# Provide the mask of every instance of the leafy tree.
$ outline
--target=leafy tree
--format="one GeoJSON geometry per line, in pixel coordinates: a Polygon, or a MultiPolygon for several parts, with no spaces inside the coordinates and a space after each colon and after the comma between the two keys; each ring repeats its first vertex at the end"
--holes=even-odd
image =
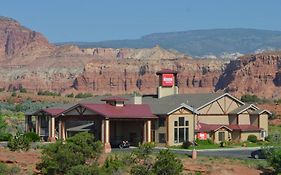
{"type": "Polygon", "coordinates": [[[183,165],[181,161],[175,157],[175,155],[169,150],[161,150],[157,156],[157,159],[153,167],[153,172],[158,175],[177,175],[181,173],[183,169],[183,165]]]}
{"type": "Polygon", "coordinates": [[[281,149],[280,144],[278,147],[268,148],[266,152],[266,158],[270,165],[274,168],[275,172],[279,174],[280,172],[281,174],[281,149]]]}

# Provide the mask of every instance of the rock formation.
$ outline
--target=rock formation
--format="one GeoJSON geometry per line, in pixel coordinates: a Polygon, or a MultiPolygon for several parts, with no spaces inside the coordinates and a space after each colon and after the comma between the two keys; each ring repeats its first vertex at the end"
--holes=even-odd
{"type": "Polygon", "coordinates": [[[56,91],[65,94],[69,93],[90,92],[95,95],[106,94],[120,94],[138,92],[144,94],[151,93],[155,93],[158,82],[156,71],[165,68],[173,69],[178,71],[178,82],[180,93],[210,92],[215,91],[226,91],[238,96],[245,94],[255,94],[262,97],[271,98],[281,98],[281,54],[276,52],[245,56],[233,61],[228,64],[221,60],[217,60],[193,59],[179,52],[163,49],[158,46],[151,48],[143,49],[121,48],[117,49],[109,48],[80,48],[74,45],[56,46],[50,44],[46,38],[39,33],[30,30],[22,26],[14,20],[8,18],[0,17],[0,90],[4,89],[8,91],[16,90],[22,87],[26,88],[29,92],[36,92],[40,90],[56,91]]]}

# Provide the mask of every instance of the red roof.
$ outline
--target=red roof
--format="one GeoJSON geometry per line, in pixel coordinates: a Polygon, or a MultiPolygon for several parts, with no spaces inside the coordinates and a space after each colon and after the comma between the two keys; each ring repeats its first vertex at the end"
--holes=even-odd
{"type": "Polygon", "coordinates": [[[160,71],[156,72],[156,75],[165,74],[176,74],[179,72],[169,69],[163,69],[160,71]]]}
{"type": "Polygon", "coordinates": [[[113,106],[109,104],[79,104],[82,106],[105,117],[113,118],[117,118],[136,119],[140,119],[155,118],[157,117],[153,115],[149,106],[150,105],[144,104],[127,104],[122,107],[113,106]]]}
{"type": "Polygon", "coordinates": [[[56,116],[64,112],[65,110],[66,109],[58,108],[45,108],[40,110],[39,110],[32,114],[32,115],[36,115],[41,112],[44,112],[51,116],[56,116]]]}
{"type": "Polygon", "coordinates": [[[224,125],[214,124],[210,124],[200,123],[199,126],[200,129],[197,131],[201,132],[205,132],[216,131],[221,128],[227,128],[225,129],[230,130],[233,131],[231,130],[247,131],[261,131],[262,129],[256,126],[252,125],[224,125]]]}
{"type": "Polygon", "coordinates": [[[101,101],[119,101],[119,102],[123,101],[127,101],[128,99],[116,96],[112,96],[110,97],[101,99],[101,101]]]}

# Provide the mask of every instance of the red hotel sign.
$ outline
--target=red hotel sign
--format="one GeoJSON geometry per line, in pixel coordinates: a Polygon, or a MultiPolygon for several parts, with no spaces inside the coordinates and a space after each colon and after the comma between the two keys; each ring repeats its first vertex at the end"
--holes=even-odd
{"type": "Polygon", "coordinates": [[[169,86],[173,86],[174,84],[174,75],[172,74],[162,74],[162,86],[167,86],[165,87],[169,86]]]}

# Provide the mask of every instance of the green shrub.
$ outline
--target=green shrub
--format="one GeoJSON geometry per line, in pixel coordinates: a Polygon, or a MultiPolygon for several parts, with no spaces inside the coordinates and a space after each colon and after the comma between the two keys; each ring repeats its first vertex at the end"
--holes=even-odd
{"type": "Polygon", "coordinates": [[[0,141],[8,141],[13,137],[12,134],[8,133],[0,133],[0,141]]]}
{"type": "Polygon", "coordinates": [[[30,148],[30,141],[25,135],[18,132],[15,136],[10,139],[8,143],[8,147],[11,151],[15,151],[19,150],[28,151],[30,148]]]}
{"type": "Polygon", "coordinates": [[[122,174],[122,169],[124,168],[124,164],[121,159],[118,158],[116,154],[115,156],[111,156],[108,158],[106,160],[102,168],[105,173],[108,174],[122,174]]]}
{"type": "Polygon", "coordinates": [[[255,143],[259,140],[257,140],[257,136],[253,135],[249,135],[247,139],[247,141],[254,143],[255,143]]]}
{"type": "Polygon", "coordinates": [[[5,88],[0,88],[0,92],[6,91],[5,90],[5,88]]]}
{"type": "Polygon", "coordinates": [[[27,132],[29,133],[25,133],[25,137],[31,141],[29,142],[36,142],[40,141],[40,136],[34,132],[27,132]]]}
{"type": "Polygon", "coordinates": [[[155,146],[153,143],[143,143],[145,144],[140,144],[137,150],[134,151],[134,153],[139,159],[143,159],[147,157],[152,153],[153,149],[155,146]]]}
{"type": "Polygon", "coordinates": [[[79,165],[75,166],[71,167],[71,168],[67,173],[66,175],[99,175],[104,174],[104,175],[106,174],[102,173],[98,166],[92,166],[82,165],[79,165]]]}
{"type": "Polygon", "coordinates": [[[147,165],[143,165],[139,164],[141,165],[134,165],[131,169],[131,175],[153,175],[153,173],[150,167],[146,166],[147,165]]]}
{"type": "Polygon", "coordinates": [[[61,94],[55,92],[47,91],[40,91],[36,94],[38,95],[45,96],[60,96],[61,94]]]}
{"type": "Polygon", "coordinates": [[[12,92],[11,97],[16,97],[17,96],[16,92],[12,92]]]}
{"type": "Polygon", "coordinates": [[[74,94],[72,93],[70,94],[66,94],[65,97],[73,98],[74,96],[74,94]]]}
{"type": "Polygon", "coordinates": [[[20,89],[20,93],[27,93],[27,90],[25,88],[21,87],[20,89]]]}
{"type": "Polygon", "coordinates": [[[177,175],[181,173],[183,169],[183,165],[181,161],[180,160],[176,158],[175,154],[174,154],[169,150],[161,150],[158,154],[156,160],[156,161],[153,166],[153,172],[157,175],[164,175],[162,174],[169,175],[177,175]]]}
{"type": "Polygon", "coordinates": [[[281,149],[280,144],[278,147],[274,147],[274,149],[270,148],[267,150],[271,150],[266,152],[266,158],[268,162],[274,169],[276,173],[276,174],[281,173],[281,149]]]}
{"type": "Polygon", "coordinates": [[[74,97],[77,98],[85,98],[92,97],[94,96],[90,93],[79,93],[74,97]]]}
{"type": "Polygon", "coordinates": [[[17,166],[14,166],[10,167],[6,165],[5,164],[0,162],[0,175],[14,175],[19,174],[20,170],[21,169],[17,166]]]}
{"type": "Polygon", "coordinates": [[[183,141],[182,148],[187,149],[194,144],[191,143],[193,142],[186,141],[184,143],[183,141]]]}
{"type": "MultiPolygon", "coordinates": [[[[96,142],[93,135],[88,133],[79,133],[74,136],[67,139],[65,143],[62,143],[62,141],[58,141],[54,144],[50,144],[44,147],[42,153],[42,163],[38,164],[38,168],[41,169],[43,174],[66,174],[73,166],[83,165],[87,162],[91,162],[94,164],[96,163],[100,155],[102,149],[102,145],[99,141],[96,142]]],[[[77,167],[79,168],[73,170],[72,174],[73,173],[80,171],[81,167],[77,167]]]]}
{"type": "Polygon", "coordinates": [[[197,138],[196,141],[197,144],[200,145],[209,145],[214,144],[212,140],[211,139],[201,140],[197,138]]]}

